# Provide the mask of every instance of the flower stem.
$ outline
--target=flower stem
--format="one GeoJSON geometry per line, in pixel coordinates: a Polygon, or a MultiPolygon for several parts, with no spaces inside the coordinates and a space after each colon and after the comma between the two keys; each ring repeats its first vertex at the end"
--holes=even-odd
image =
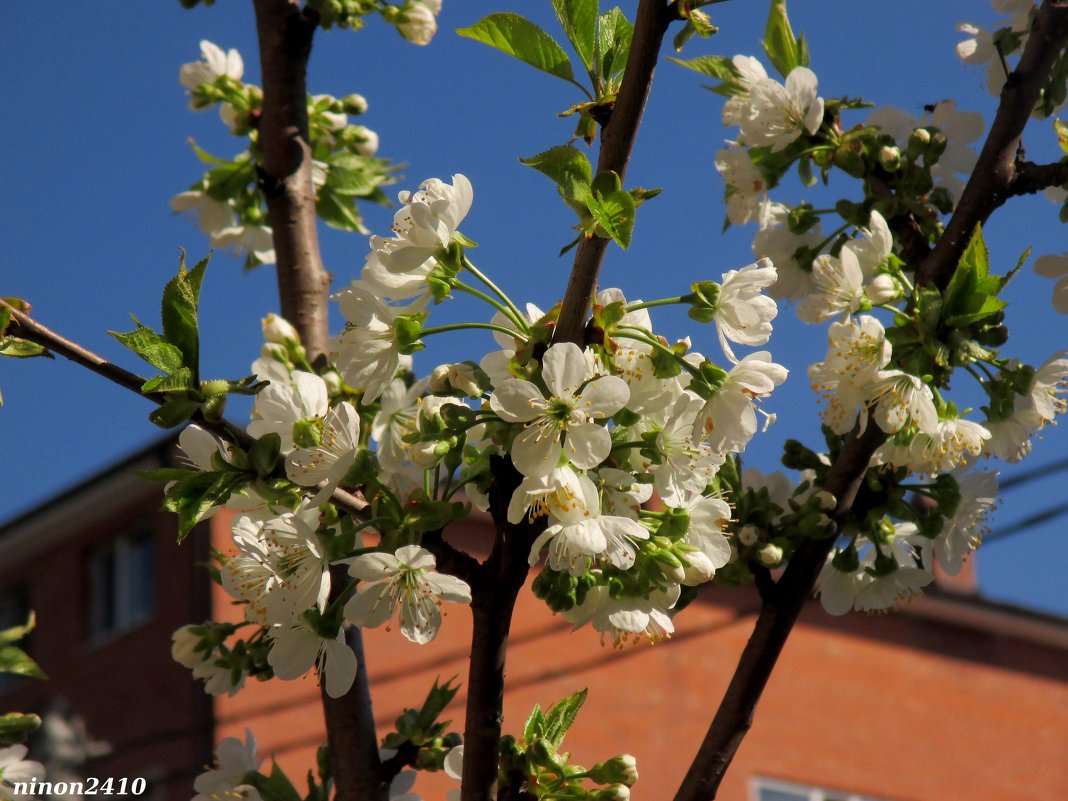
{"type": "Polygon", "coordinates": [[[476,297],[490,305],[510,320],[522,332],[526,332],[528,329],[522,318],[511,309],[485,293],[454,278],[450,283],[453,288],[459,291],[476,297]]]}
{"type": "Polygon", "coordinates": [[[469,259],[464,254],[463,261],[463,267],[489,288],[493,293],[497,295],[512,312],[515,317],[514,322],[521,326],[521,330],[525,332],[529,331],[529,327],[523,314],[506,293],[502,290],[487,276],[477,269],[469,259]]]}
{"type": "Polygon", "coordinates": [[[484,323],[470,322],[468,323],[460,323],[424,328],[421,331],[421,336],[428,336],[441,333],[451,332],[469,329],[483,329],[497,331],[513,337],[518,337],[522,339],[527,339],[526,335],[513,329],[490,323],[484,323]]]}
{"type": "Polygon", "coordinates": [[[685,303],[690,296],[688,295],[642,302],[627,305],[626,310],[628,313],[642,309],[660,306],[672,305],[685,303]]]}

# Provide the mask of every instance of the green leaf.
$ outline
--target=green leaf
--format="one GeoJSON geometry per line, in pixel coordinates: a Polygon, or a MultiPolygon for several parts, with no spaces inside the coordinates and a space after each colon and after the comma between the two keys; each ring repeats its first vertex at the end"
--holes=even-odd
{"type": "Polygon", "coordinates": [[[593,72],[596,52],[597,21],[599,10],[599,0],[552,0],[553,7],[565,33],[588,72],[593,72]]]}
{"type": "Polygon", "coordinates": [[[770,61],[784,79],[795,68],[802,65],[802,54],[807,55],[807,48],[800,46],[792,31],[786,9],[786,0],[772,0],[766,25],[762,46],[770,61]]]}
{"type": "Polygon", "coordinates": [[[587,199],[587,207],[594,218],[604,230],[606,234],[622,248],[626,249],[630,246],[636,208],[636,203],[629,193],[619,190],[606,195],[591,194],[587,199]]]}
{"type": "Polygon", "coordinates": [[[152,329],[142,324],[135,318],[133,319],[138,328],[128,334],[111,331],[106,332],[147,362],[162,372],[168,374],[176,372],[183,366],[183,355],[181,350],[152,329]]]}
{"type": "Polygon", "coordinates": [[[26,636],[35,626],[35,614],[31,611],[25,624],[13,627],[0,631],[0,645],[5,645],[16,642],[26,636]]]}
{"type": "Polygon", "coordinates": [[[194,388],[192,372],[188,368],[183,366],[176,370],[172,374],[148,380],[141,387],[142,393],[155,392],[167,392],[186,391],[194,388]]]}
{"type": "Polygon", "coordinates": [[[385,161],[353,154],[345,154],[333,158],[329,163],[326,184],[334,192],[340,195],[365,197],[373,193],[375,189],[389,179],[385,169],[385,161]]]}
{"type": "Polygon", "coordinates": [[[260,773],[256,777],[256,784],[264,801],[301,801],[301,797],[289,779],[276,762],[273,762],[270,777],[263,777],[260,773]]]}
{"type": "Polygon", "coordinates": [[[525,723],[523,731],[523,740],[528,746],[536,739],[540,736],[544,728],[545,718],[540,709],[539,705],[535,704],[530,715],[525,723]]]}
{"type": "Polygon", "coordinates": [[[337,191],[328,184],[320,189],[319,196],[316,201],[316,210],[318,215],[327,225],[340,230],[366,234],[368,230],[363,226],[361,217],[355,206],[353,197],[337,191]]]}
{"type": "Polygon", "coordinates": [[[164,338],[182,353],[182,364],[190,370],[196,381],[199,375],[199,349],[198,310],[199,296],[202,280],[209,261],[208,257],[200,261],[191,271],[187,271],[185,265],[185,255],[182,251],[178,274],[164,287],[161,313],[164,338]]]}
{"type": "Polygon", "coordinates": [[[563,699],[552,707],[546,714],[541,735],[547,739],[558,749],[561,745],[567,732],[574,723],[578,713],[586,700],[588,689],[583,689],[563,699]]]}
{"type": "Polygon", "coordinates": [[[35,662],[20,648],[14,645],[1,645],[0,650],[0,673],[8,673],[43,679],[48,678],[35,662]]]}
{"type": "Polygon", "coordinates": [[[1055,132],[1057,136],[1059,146],[1064,154],[1068,155],[1068,127],[1058,119],[1054,119],[1053,123],[1055,132]]]}
{"type": "Polygon", "coordinates": [[[239,473],[225,472],[196,472],[178,481],[169,488],[163,502],[163,509],[178,514],[179,524],[178,544],[182,542],[196,524],[201,521],[209,510],[214,506],[222,505],[238,488],[248,482],[248,477],[239,473]]]}
{"type": "Polygon", "coordinates": [[[600,64],[600,73],[605,82],[609,83],[614,76],[623,71],[628,57],[633,37],[634,27],[617,6],[600,17],[598,33],[598,57],[600,64]]]}
{"type": "Polygon", "coordinates": [[[25,742],[28,737],[40,728],[41,720],[37,715],[14,712],[0,716],[0,744],[7,746],[25,742]]]}
{"type": "Polygon", "coordinates": [[[706,87],[715,93],[731,97],[744,89],[738,81],[738,76],[730,59],[724,56],[710,55],[703,55],[689,60],[671,57],[667,60],[703,75],[705,75],[718,79],[721,83],[716,86],[706,87]]]}
{"type": "Polygon", "coordinates": [[[582,218],[586,209],[585,202],[590,193],[590,187],[592,180],[592,168],[588,159],[584,153],[571,145],[555,147],[526,159],[520,158],[520,162],[537,170],[551,179],[557,186],[562,197],[582,218]]]}
{"type": "Polygon", "coordinates": [[[491,14],[468,28],[460,28],[457,33],[493,47],[542,71],[568,81],[574,81],[572,68],[566,52],[552,37],[539,27],[518,14],[504,12],[491,14]]]}
{"type": "Polygon", "coordinates": [[[43,356],[50,358],[54,358],[53,354],[44,347],[36,343],[15,337],[0,337],[0,356],[19,358],[29,358],[43,356]]]}
{"type": "Polygon", "coordinates": [[[149,414],[149,420],[156,425],[166,429],[175,427],[189,419],[200,408],[200,401],[187,398],[174,398],[167,401],[149,414]]]}
{"type": "Polygon", "coordinates": [[[989,274],[989,255],[982,233],[981,226],[977,225],[965,251],[943,295],[941,318],[945,325],[952,328],[968,326],[1006,307],[1008,303],[996,298],[1006,280],[989,274]]]}
{"type": "Polygon", "coordinates": [[[276,465],[280,451],[281,440],[279,434],[271,432],[260,437],[249,450],[248,456],[251,467],[255,470],[258,476],[265,477],[272,473],[276,465]]]}

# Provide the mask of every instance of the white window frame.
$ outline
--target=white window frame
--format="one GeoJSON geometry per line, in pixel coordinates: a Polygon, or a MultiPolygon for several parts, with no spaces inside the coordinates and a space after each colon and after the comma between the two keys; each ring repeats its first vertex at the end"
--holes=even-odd
{"type": "Polygon", "coordinates": [[[825,787],[817,787],[809,785],[801,785],[780,780],[761,777],[752,777],[750,781],[750,801],[761,801],[761,791],[765,790],[796,794],[799,801],[827,801],[828,794],[836,801],[888,801],[888,799],[878,798],[825,787]]]}
{"type": "Polygon", "coordinates": [[[90,644],[97,645],[130,631],[153,617],[156,611],[157,601],[155,596],[156,582],[155,532],[148,528],[118,536],[108,542],[99,544],[92,549],[89,556],[90,596],[90,644]],[[132,580],[134,543],[145,538],[151,543],[153,561],[153,598],[149,608],[137,608],[132,597],[132,580]],[[104,605],[107,601],[103,577],[105,559],[112,559],[114,566],[114,582],[112,588],[115,606],[114,619],[107,628],[104,622],[104,605]]]}

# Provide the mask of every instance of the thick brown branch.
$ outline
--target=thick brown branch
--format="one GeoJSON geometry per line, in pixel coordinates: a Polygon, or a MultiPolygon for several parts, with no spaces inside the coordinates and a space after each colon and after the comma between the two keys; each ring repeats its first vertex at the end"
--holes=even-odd
{"type": "Polygon", "coordinates": [[[361,631],[354,627],[347,632],[347,641],[357,655],[358,669],[355,683],[348,693],[339,698],[332,698],[326,693],[325,682],[321,691],[324,715],[335,783],[338,789],[337,798],[350,797],[370,801],[387,801],[390,782],[382,776],[366,666],[366,660],[361,631]]]}
{"type": "MultiPolygon", "coordinates": [[[[817,541],[809,540],[797,551],[772,592],[762,588],[762,607],[753,631],[707,733],[674,801],[707,801],[714,798],[719,785],[737,750],[751,726],[755,709],[785,643],[815,583],[817,577],[835,540],[830,538],[817,541]]],[[[875,425],[869,425],[864,434],[851,436],[835,463],[828,472],[826,487],[838,500],[836,516],[840,522],[848,516],[872,455],[885,436],[875,425]]]]}
{"type": "MultiPolygon", "coordinates": [[[[664,36],[671,21],[678,19],[676,6],[660,0],[641,0],[638,7],[633,41],[621,85],[608,123],[603,130],[596,172],[612,171],[624,178],[651,85],[654,71],[664,36]]],[[[557,326],[555,340],[582,343],[585,320],[608,243],[608,239],[594,238],[582,240],[578,247],[557,326]]]]}
{"type": "Polygon", "coordinates": [[[323,267],[318,244],[314,186],[312,181],[307,106],[306,71],[316,24],[301,11],[300,3],[290,0],[254,0],[264,92],[263,113],[258,125],[264,189],[274,240],[281,313],[297,330],[312,362],[322,364],[328,351],[328,314],[327,303],[330,278],[323,267]]]}
{"type": "Polygon", "coordinates": [[[1051,187],[1061,186],[1068,182],[1068,159],[1057,162],[1041,165],[1026,161],[1017,161],[1014,178],[1007,193],[1011,196],[1017,196],[1027,194],[1034,194],[1051,187]]]}
{"type": "Polygon", "coordinates": [[[496,535],[493,551],[471,582],[473,627],[464,738],[465,747],[462,782],[462,801],[494,801],[498,795],[498,746],[501,737],[506,656],[511,620],[515,602],[529,571],[528,556],[534,540],[542,526],[525,522],[518,525],[509,524],[506,519],[507,503],[522,478],[510,463],[499,457],[492,457],[492,468],[498,479],[491,490],[490,501],[496,535]]]}
{"type": "Polygon", "coordinates": [[[1013,191],[1018,167],[1016,156],[1021,136],[1053,64],[1068,36],[1068,2],[1045,0],[1039,10],[1026,45],[1016,68],[1007,79],[994,120],[975,167],[946,229],[930,256],[916,270],[917,283],[945,286],[956,268],[977,224],[985,223],[991,213],[1010,197],[1028,191],[1018,184],[1019,191],[1013,191]]]}

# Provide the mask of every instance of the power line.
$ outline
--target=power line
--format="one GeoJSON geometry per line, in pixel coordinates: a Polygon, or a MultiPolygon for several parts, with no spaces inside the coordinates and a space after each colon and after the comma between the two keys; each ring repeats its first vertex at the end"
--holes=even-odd
{"type": "Polygon", "coordinates": [[[1022,520],[999,529],[984,537],[984,544],[992,541],[1004,539],[1015,535],[1046,522],[1057,518],[1068,513],[1068,502],[1057,506],[1048,508],[1022,520]]]}
{"type": "Polygon", "coordinates": [[[1003,491],[1019,485],[1027,483],[1036,479],[1039,479],[1068,468],[1068,457],[1066,459],[1037,467],[1025,472],[1017,473],[1003,481],[999,482],[999,489],[1003,491]]]}

